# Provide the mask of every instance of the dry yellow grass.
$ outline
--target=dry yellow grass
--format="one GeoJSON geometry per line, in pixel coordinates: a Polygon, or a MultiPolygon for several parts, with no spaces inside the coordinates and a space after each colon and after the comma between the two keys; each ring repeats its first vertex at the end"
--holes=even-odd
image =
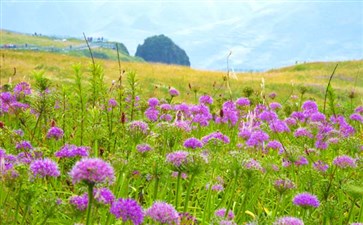
{"type": "MultiPolygon", "coordinates": [[[[324,95],[326,86],[330,75],[336,64],[340,63],[332,82],[333,87],[337,92],[338,97],[345,98],[354,89],[358,97],[355,101],[362,105],[363,85],[363,60],[355,61],[303,64],[265,72],[253,73],[240,73],[236,74],[237,79],[230,79],[231,89],[235,96],[242,95],[243,88],[249,86],[259,91],[262,78],[265,80],[266,88],[266,93],[272,92],[276,92],[281,99],[285,99],[290,93],[298,94],[297,86],[306,86],[308,90],[307,96],[322,100],[324,95]]],[[[169,85],[176,88],[182,93],[180,99],[192,101],[194,96],[189,89],[189,83],[193,88],[198,87],[200,93],[217,93],[216,90],[222,87],[218,93],[223,93],[227,91],[223,84],[223,78],[227,72],[222,72],[197,70],[186,67],[158,64],[127,62],[121,62],[122,68],[127,71],[132,70],[136,71],[142,91],[146,97],[156,95],[160,97],[166,96],[169,85]]],[[[56,85],[62,82],[72,81],[73,77],[72,65],[80,63],[84,69],[84,76],[86,81],[89,76],[87,70],[92,60],[85,58],[81,58],[43,52],[34,52],[7,50],[2,50],[1,55],[1,82],[4,83],[11,77],[16,67],[16,75],[12,78],[13,82],[24,80],[30,81],[30,75],[33,70],[44,70],[47,77],[51,78],[56,85]]],[[[105,82],[109,85],[119,77],[118,63],[115,61],[96,59],[96,62],[101,64],[104,68],[105,74],[105,82]]]]}

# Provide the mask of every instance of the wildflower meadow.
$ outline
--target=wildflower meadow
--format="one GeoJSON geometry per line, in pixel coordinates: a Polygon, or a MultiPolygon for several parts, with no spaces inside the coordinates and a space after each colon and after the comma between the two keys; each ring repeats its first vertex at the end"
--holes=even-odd
{"type": "Polygon", "coordinates": [[[263,83],[258,91],[254,90],[248,95],[235,97],[228,90],[221,94],[201,93],[189,86],[192,96],[187,102],[179,98],[181,93],[170,84],[168,95],[145,98],[135,71],[120,72],[119,79],[108,85],[104,80],[104,69],[94,62],[88,69],[77,65],[73,66],[73,79],[63,83],[57,83],[45,77],[44,72],[33,72],[31,83],[23,82],[6,84],[1,87],[0,98],[0,224],[136,224],[200,225],[265,224],[283,225],[318,224],[363,224],[363,103],[339,102],[329,84],[323,101],[310,99],[301,92],[299,96],[287,96],[285,101],[277,103],[278,89],[273,93],[265,93],[263,83]]]}

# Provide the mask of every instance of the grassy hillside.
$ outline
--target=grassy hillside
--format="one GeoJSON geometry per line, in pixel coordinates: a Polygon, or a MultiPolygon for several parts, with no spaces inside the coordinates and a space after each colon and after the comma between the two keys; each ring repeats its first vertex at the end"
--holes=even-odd
{"type": "MultiPolygon", "coordinates": [[[[83,57],[89,58],[90,54],[87,48],[85,41],[80,39],[72,38],[63,39],[59,38],[43,36],[37,36],[19,33],[14,32],[5,30],[0,30],[0,46],[9,45],[14,45],[18,47],[18,48],[12,50],[44,51],[64,54],[72,56],[83,57]]],[[[103,48],[96,45],[100,45],[115,46],[115,42],[104,42],[100,43],[91,43],[93,54],[95,58],[100,58],[104,59],[117,60],[117,50],[110,48],[103,48]]],[[[133,57],[126,53],[128,51],[123,52],[121,47],[120,52],[120,61],[144,61],[138,57],[133,57]]]]}
{"type": "MultiPolygon", "coordinates": [[[[230,86],[234,96],[239,96],[243,95],[243,90],[247,87],[251,87],[258,93],[261,89],[261,82],[264,78],[265,86],[265,93],[277,92],[277,101],[283,101],[291,95],[300,95],[299,91],[301,87],[305,87],[307,91],[305,97],[314,98],[321,101],[324,97],[326,87],[329,77],[337,63],[339,64],[338,68],[332,81],[332,85],[336,92],[337,98],[344,101],[348,100],[348,96],[353,90],[356,95],[355,101],[362,105],[363,97],[363,61],[346,61],[348,62],[324,62],[310,63],[272,70],[266,72],[252,73],[240,73],[236,74],[235,78],[230,77],[230,86]]],[[[136,71],[143,94],[148,97],[155,95],[162,97],[167,95],[168,87],[172,86],[181,91],[181,99],[189,101],[194,101],[194,93],[189,87],[189,83],[194,90],[197,90],[197,95],[204,93],[208,93],[214,95],[230,95],[226,87],[226,83],[223,79],[227,73],[197,70],[186,67],[144,63],[138,62],[121,62],[122,69],[127,71],[131,70],[136,71]]],[[[79,63],[83,66],[85,81],[90,76],[87,70],[91,62],[90,58],[82,58],[66,55],[43,52],[15,51],[11,50],[3,50],[1,60],[1,80],[2,84],[11,80],[14,82],[24,80],[32,81],[30,75],[33,70],[44,70],[46,75],[54,81],[54,84],[59,84],[63,82],[72,82],[73,76],[72,65],[79,63]],[[17,75],[13,76],[15,67],[17,75]]],[[[105,60],[96,59],[96,62],[103,65],[107,84],[111,85],[112,80],[117,80],[119,75],[118,65],[117,61],[105,60]]]]}

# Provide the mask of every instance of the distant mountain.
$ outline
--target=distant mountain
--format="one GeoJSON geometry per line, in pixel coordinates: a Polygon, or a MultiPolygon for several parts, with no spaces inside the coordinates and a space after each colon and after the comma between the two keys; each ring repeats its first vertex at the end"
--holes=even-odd
{"type": "Polygon", "coordinates": [[[175,64],[179,65],[190,66],[190,62],[188,57],[185,51],[175,44],[171,39],[164,35],[159,35],[146,38],[142,45],[138,45],[137,50],[135,56],[143,58],[146,62],[155,62],[169,64],[175,64]]]}

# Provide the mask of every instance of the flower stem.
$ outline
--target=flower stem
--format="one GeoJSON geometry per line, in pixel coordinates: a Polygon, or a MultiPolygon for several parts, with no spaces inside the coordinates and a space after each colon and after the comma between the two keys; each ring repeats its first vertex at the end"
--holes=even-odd
{"type": "Polygon", "coordinates": [[[194,181],[195,175],[193,172],[190,182],[189,183],[189,184],[186,195],[185,199],[184,212],[187,212],[189,200],[190,192],[194,181]]]}
{"type": "Polygon", "coordinates": [[[180,184],[181,176],[181,172],[179,170],[177,180],[176,194],[175,203],[176,210],[178,207],[179,194],[180,184]]]}
{"type": "Polygon", "coordinates": [[[89,225],[91,221],[91,213],[93,198],[93,192],[94,184],[88,184],[88,199],[87,216],[86,225],[89,225]]]}

